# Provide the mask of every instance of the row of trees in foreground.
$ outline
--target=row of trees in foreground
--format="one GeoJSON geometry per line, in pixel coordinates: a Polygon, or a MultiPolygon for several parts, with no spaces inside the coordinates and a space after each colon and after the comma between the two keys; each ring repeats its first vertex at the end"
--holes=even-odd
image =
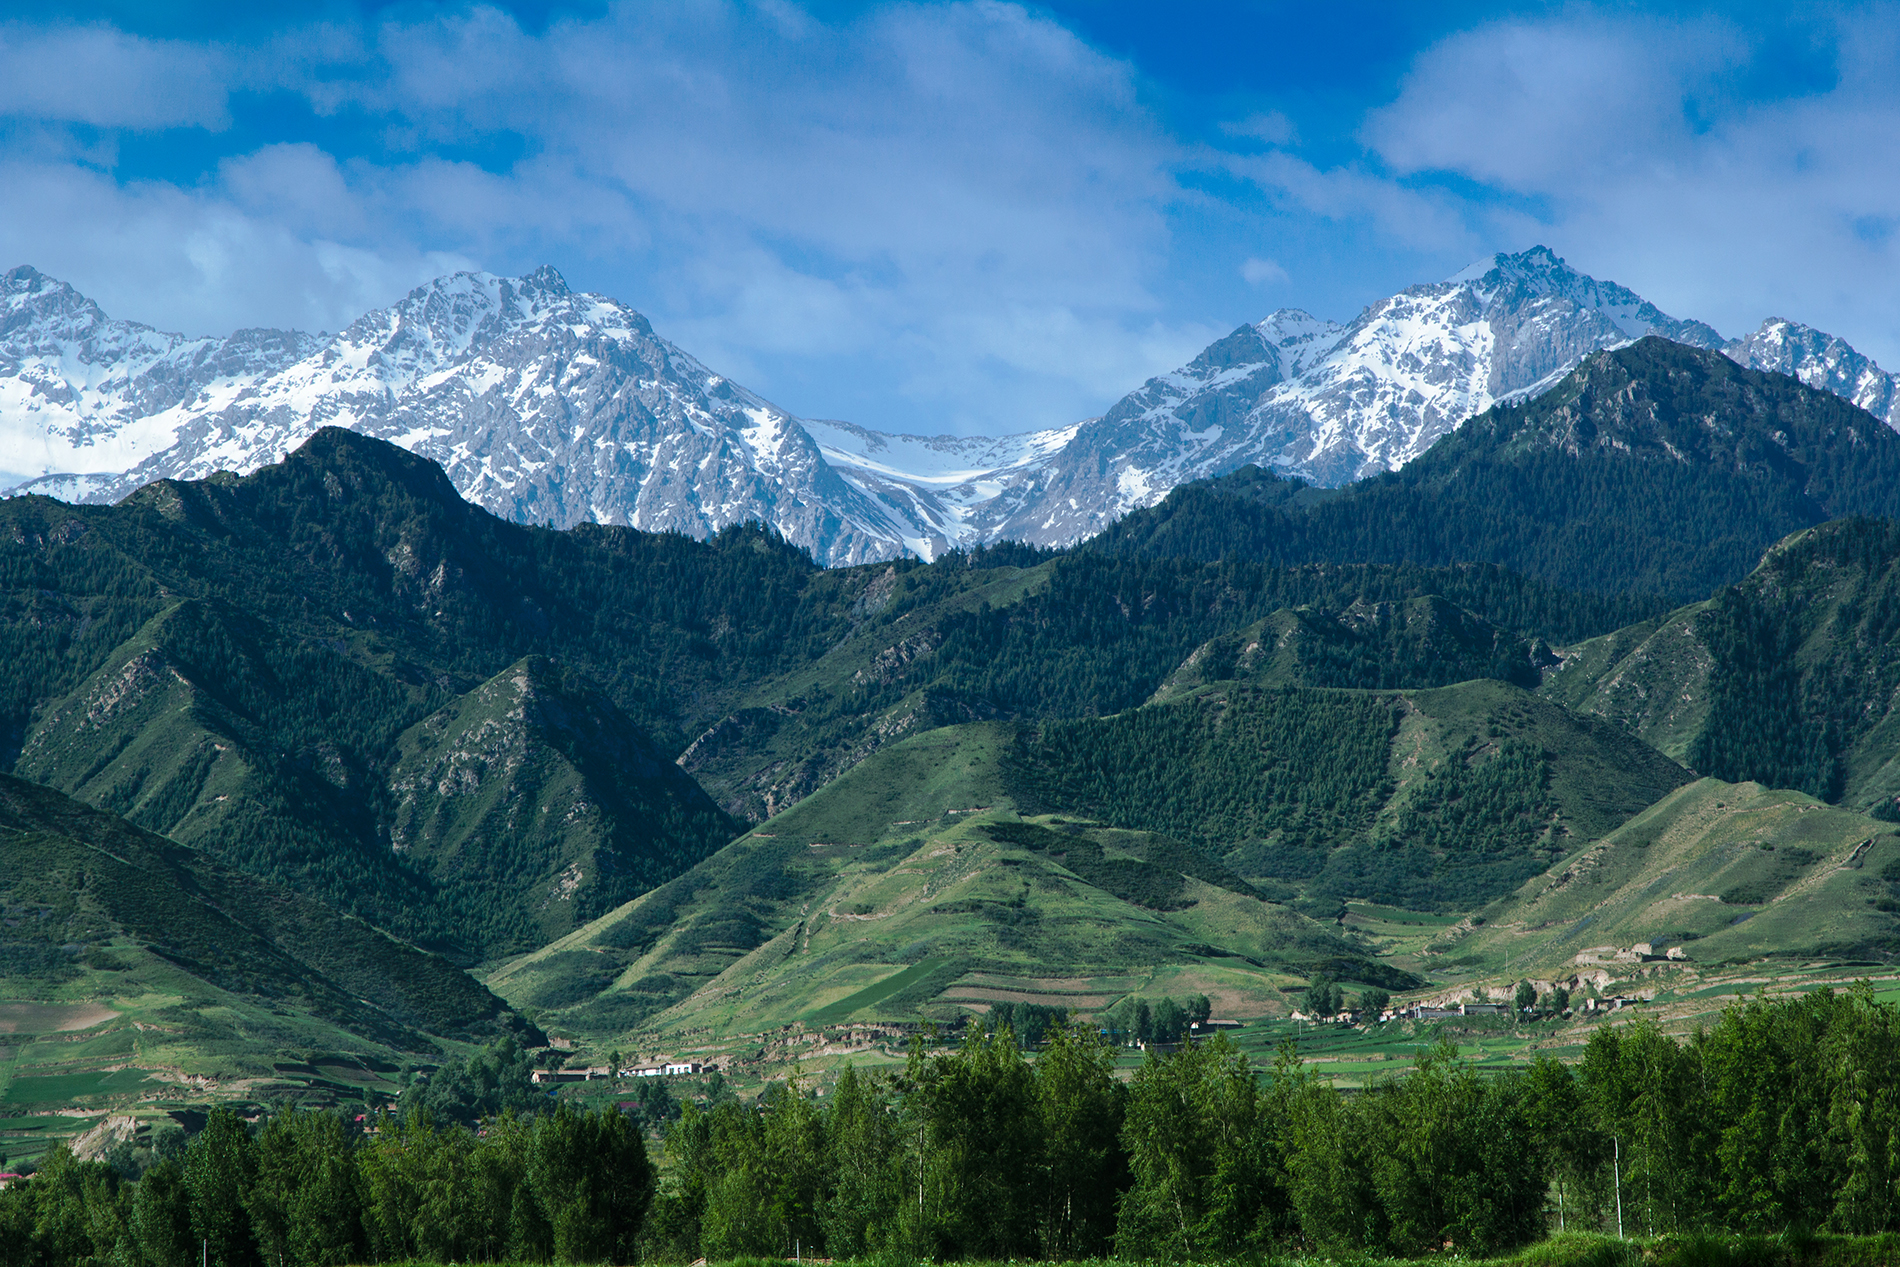
{"type": "Polygon", "coordinates": [[[1346,1093],[1304,1071],[1289,1047],[1263,1079],[1223,1037],[1147,1062],[1128,1084],[1114,1078],[1113,1051],[1085,1030],[1056,1030],[1032,1064],[1007,1032],[975,1033],[955,1050],[916,1048],[901,1075],[872,1077],[848,1069],[825,1097],[777,1083],[755,1101],[688,1107],[666,1132],[657,1169],[631,1116],[614,1111],[500,1115],[478,1129],[437,1125],[420,1105],[365,1134],[337,1115],[292,1111],[253,1129],[223,1111],[173,1160],[160,1160],[135,1180],[56,1150],[30,1182],[0,1194],[0,1267],[188,1267],[268,1267],[394,1260],[620,1262],[749,1256],[1096,1257],[1214,1258],[1267,1250],[1496,1254],[1564,1227],[1643,1235],[1700,1230],[1877,1232],[1900,1229],[1900,1013],[1865,987],[1732,1007],[1713,1028],[1681,1044],[1645,1024],[1597,1028],[1575,1067],[1546,1058],[1504,1075],[1477,1072],[1444,1046],[1422,1052],[1410,1071],[1346,1093]]]}

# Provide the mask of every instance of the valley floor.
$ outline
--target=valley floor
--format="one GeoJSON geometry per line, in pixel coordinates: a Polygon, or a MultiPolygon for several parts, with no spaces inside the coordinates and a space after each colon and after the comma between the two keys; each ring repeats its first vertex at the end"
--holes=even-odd
{"type": "MultiPolygon", "coordinates": [[[[1629,1006],[1519,1022],[1505,1016],[1475,1016],[1428,1022],[1406,1021],[1353,1025],[1299,1021],[1284,1014],[1253,1019],[1228,1034],[1262,1074],[1272,1067],[1281,1044],[1292,1040],[1309,1070],[1343,1088],[1360,1088],[1381,1077],[1404,1074],[1418,1051],[1444,1041],[1456,1045],[1460,1059],[1484,1071],[1521,1068],[1543,1054],[1568,1062],[1577,1060],[1595,1029],[1647,1020],[1678,1040],[1716,1023],[1725,1008],[1754,997],[1786,998],[1825,988],[1843,990],[1858,980],[1869,980],[1881,1002],[1900,1002],[1900,972],[1890,966],[1828,960],[1756,963],[1718,968],[1679,963],[1646,965],[1610,980],[1602,994],[1636,998],[1629,1006]]],[[[764,1032],[704,1035],[670,1046],[654,1035],[654,1051],[718,1066],[733,1089],[743,1095],[757,1094],[768,1082],[790,1076],[820,1088],[831,1086],[847,1064],[861,1071],[901,1069],[906,1057],[907,1033],[893,1024],[789,1026],[764,1032]]],[[[562,1088],[562,1097],[606,1103],[625,1093],[626,1085],[603,1079],[562,1088]]],[[[1143,1050],[1128,1046],[1117,1059],[1118,1075],[1128,1079],[1147,1057],[1143,1050]]],[[[1503,983],[1478,981],[1499,994],[1503,983]]],[[[1437,992],[1454,992],[1448,979],[1437,992]]]]}

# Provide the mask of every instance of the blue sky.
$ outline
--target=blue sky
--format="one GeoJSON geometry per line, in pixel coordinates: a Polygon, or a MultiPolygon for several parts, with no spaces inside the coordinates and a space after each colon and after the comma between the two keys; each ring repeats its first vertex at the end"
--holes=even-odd
{"type": "Polygon", "coordinates": [[[1701,6],[1441,3],[974,4],[759,3],[284,4],[131,1],[0,7],[0,267],[27,262],[73,283],[113,314],[195,334],[260,324],[329,330],[446,270],[524,271],[543,263],[645,312],[663,335],[793,412],[909,432],[1001,433],[1084,418],[1239,324],[1288,305],[1340,320],[1406,284],[1447,276],[1489,252],[1546,243],[1577,266],[1735,336],[1774,314],[1818,325],[1900,370],[1900,10],[1890,6],[1701,6]]]}

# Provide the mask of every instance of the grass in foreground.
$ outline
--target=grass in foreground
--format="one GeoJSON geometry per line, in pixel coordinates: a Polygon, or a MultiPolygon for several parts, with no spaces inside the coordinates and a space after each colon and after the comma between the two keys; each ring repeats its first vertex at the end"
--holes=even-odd
{"type": "MultiPolygon", "coordinates": [[[[1481,1263],[1497,1267],[1900,1267],[1900,1234],[1888,1233],[1863,1237],[1808,1234],[1798,1230],[1779,1236],[1744,1236],[1691,1233],[1647,1239],[1624,1239],[1585,1233],[1563,1233],[1502,1258],[1478,1260],[1464,1258],[1452,1252],[1423,1259],[1397,1259],[1346,1254],[1268,1255],[1237,1259],[1184,1260],[1175,1267],[1395,1267],[1429,1261],[1481,1263]]],[[[887,1256],[857,1260],[837,1260],[835,1267],[930,1267],[929,1260],[887,1256]]],[[[779,1267],[796,1259],[750,1257],[714,1261],[710,1267],[779,1267]]],[[[1098,1267],[1162,1267],[1158,1260],[1111,1259],[1095,1261],[1098,1267]]],[[[443,1265],[417,1261],[384,1267],[439,1267],[443,1265]]],[[[1001,1264],[971,1261],[963,1267],[1005,1267],[1001,1264]]],[[[829,1264],[832,1260],[806,1256],[802,1261],[829,1264]]],[[[497,1267],[531,1267],[527,1264],[501,1264],[497,1267]]]]}

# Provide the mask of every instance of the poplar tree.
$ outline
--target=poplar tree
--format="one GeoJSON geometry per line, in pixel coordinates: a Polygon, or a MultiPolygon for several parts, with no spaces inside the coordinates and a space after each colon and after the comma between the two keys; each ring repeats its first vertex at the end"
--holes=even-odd
{"type": "Polygon", "coordinates": [[[1093,1031],[1080,1026],[1054,1029],[1034,1068],[1042,1148],[1036,1191],[1037,1224],[1043,1254],[1058,1259],[1106,1257],[1112,1247],[1117,1201],[1129,1182],[1121,1138],[1127,1093],[1114,1076],[1114,1051],[1093,1031]]]}
{"type": "Polygon", "coordinates": [[[216,1267],[262,1267],[245,1200],[256,1177],[256,1148],[247,1127],[228,1106],[213,1107],[203,1130],[192,1140],[185,1153],[184,1182],[190,1195],[192,1234],[201,1242],[202,1258],[216,1267]]]}

